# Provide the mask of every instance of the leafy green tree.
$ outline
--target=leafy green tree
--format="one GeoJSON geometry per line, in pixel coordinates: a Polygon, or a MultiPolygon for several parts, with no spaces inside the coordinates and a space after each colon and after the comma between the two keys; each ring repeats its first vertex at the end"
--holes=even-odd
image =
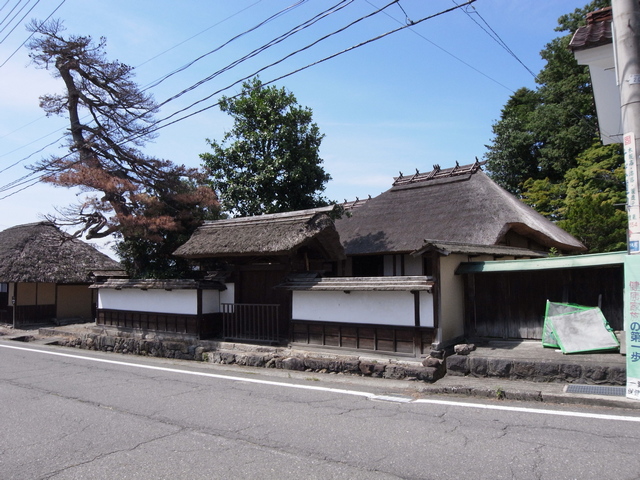
{"type": "Polygon", "coordinates": [[[521,194],[524,180],[531,178],[535,178],[539,175],[537,171],[539,152],[539,147],[529,126],[530,118],[535,109],[541,103],[538,93],[526,88],[520,88],[510,99],[502,110],[502,117],[500,121],[493,125],[494,140],[492,145],[488,145],[489,152],[484,156],[488,161],[488,167],[490,174],[495,181],[509,191],[516,194],[521,194]]]}
{"type": "Polygon", "coordinates": [[[624,249],[626,240],[625,181],[622,152],[618,145],[604,146],[593,141],[598,136],[597,119],[588,67],[578,65],[568,45],[572,35],[578,27],[584,24],[587,13],[609,5],[607,0],[598,0],[559,18],[557,31],[569,33],[551,41],[540,54],[547,62],[536,79],[538,86],[535,91],[523,88],[513,94],[503,109],[500,120],[493,125],[494,138],[485,156],[490,176],[499,184],[582,241],[591,253],[624,249]]]}
{"type": "Polygon", "coordinates": [[[528,179],[524,185],[523,201],[576,237],[587,247],[589,253],[624,250],[626,242],[627,214],[625,210],[626,198],[626,190],[624,164],[621,145],[617,144],[604,146],[597,143],[577,157],[577,166],[567,171],[562,182],[552,182],[547,178],[540,180],[528,179]]]}
{"type": "Polygon", "coordinates": [[[331,177],[325,171],[318,151],[323,137],[316,124],[312,122],[312,110],[298,105],[295,96],[284,89],[273,86],[264,86],[257,77],[244,83],[241,94],[235,97],[221,97],[220,109],[234,118],[233,128],[225,134],[221,142],[207,139],[213,151],[199,155],[211,176],[210,184],[219,196],[223,211],[234,216],[248,216],[304,209],[327,205],[329,201],[321,195],[331,177]]]}
{"type": "Polygon", "coordinates": [[[485,155],[488,173],[504,188],[517,195],[522,194],[525,182],[529,179],[540,180],[547,178],[552,182],[561,182],[566,172],[576,165],[576,157],[586,148],[592,144],[592,139],[598,135],[595,107],[588,68],[578,64],[568,46],[572,35],[579,26],[584,24],[587,12],[609,5],[608,0],[595,0],[584,7],[559,18],[556,30],[566,34],[548,43],[542,51],[541,56],[547,62],[536,78],[537,90],[521,89],[514,93],[503,109],[500,120],[493,125],[494,138],[485,155]]]}
{"type": "Polygon", "coordinates": [[[551,221],[556,221],[564,219],[564,209],[566,194],[566,185],[563,183],[553,182],[547,177],[543,179],[538,179],[530,178],[525,181],[522,196],[522,201],[526,203],[551,221]]]}
{"type": "Polygon", "coordinates": [[[617,144],[603,146],[598,144],[583,152],[577,159],[578,165],[565,174],[566,196],[564,203],[564,218],[558,224],[583,242],[591,253],[622,250],[626,249],[627,214],[625,209],[626,197],[625,171],[621,145],[617,144]]]}

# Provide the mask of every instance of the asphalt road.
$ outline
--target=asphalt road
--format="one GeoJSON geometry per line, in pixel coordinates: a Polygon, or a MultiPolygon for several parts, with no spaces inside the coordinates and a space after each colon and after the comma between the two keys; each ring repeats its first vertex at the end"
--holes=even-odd
{"type": "Polygon", "coordinates": [[[444,479],[640,479],[640,412],[615,409],[551,406],[491,401],[484,403],[412,395],[406,390],[396,391],[393,382],[334,383],[335,376],[259,372],[204,364],[109,354],[0,341],[0,479],[176,479],[189,478],[314,479],[348,478],[353,479],[405,478],[444,479]]]}

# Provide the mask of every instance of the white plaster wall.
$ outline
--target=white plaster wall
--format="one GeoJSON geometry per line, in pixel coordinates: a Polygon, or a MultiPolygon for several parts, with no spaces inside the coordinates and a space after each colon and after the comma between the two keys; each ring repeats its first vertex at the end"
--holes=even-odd
{"type": "MultiPolygon", "coordinates": [[[[346,323],[406,326],[415,326],[415,318],[414,295],[407,291],[356,291],[346,294],[342,291],[293,291],[293,298],[292,311],[294,319],[346,323]]],[[[420,292],[421,326],[433,326],[433,301],[432,294],[425,292],[420,292]]]]}
{"type": "Polygon", "coordinates": [[[202,314],[212,313],[216,313],[220,312],[220,291],[216,290],[202,290],[202,314]]]}
{"type": "Polygon", "coordinates": [[[621,103],[619,87],[617,85],[614,57],[613,43],[592,48],[577,51],[573,54],[580,65],[588,65],[592,82],[599,123],[601,138],[604,144],[622,143],[623,128],[620,107],[621,103]]]}
{"type": "Polygon", "coordinates": [[[421,291],[419,295],[420,295],[420,327],[434,327],[434,309],[433,294],[425,291],[421,291]]]}
{"type": "Polygon", "coordinates": [[[227,283],[225,284],[227,288],[227,289],[223,291],[220,292],[220,303],[235,303],[235,284],[233,283],[227,283]]]}
{"type": "Polygon", "coordinates": [[[105,309],[138,311],[151,312],[181,314],[197,314],[197,290],[172,290],[170,291],[158,289],[141,290],[137,289],[125,289],[119,290],[103,288],[99,289],[98,302],[98,308],[105,309]]]}

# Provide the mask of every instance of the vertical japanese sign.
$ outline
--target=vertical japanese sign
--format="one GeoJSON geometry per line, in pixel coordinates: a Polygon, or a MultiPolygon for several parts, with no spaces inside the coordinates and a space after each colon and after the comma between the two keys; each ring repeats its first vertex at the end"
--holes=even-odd
{"type": "Polygon", "coordinates": [[[628,242],[630,254],[640,254],[640,200],[638,188],[638,167],[636,157],[635,134],[633,132],[624,134],[623,143],[627,190],[628,228],[628,242]]]}
{"type": "Polygon", "coordinates": [[[625,258],[624,273],[625,282],[624,297],[624,318],[626,341],[626,351],[627,383],[626,396],[633,399],[640,400],[640,255],[627,255],[625,258]]]}

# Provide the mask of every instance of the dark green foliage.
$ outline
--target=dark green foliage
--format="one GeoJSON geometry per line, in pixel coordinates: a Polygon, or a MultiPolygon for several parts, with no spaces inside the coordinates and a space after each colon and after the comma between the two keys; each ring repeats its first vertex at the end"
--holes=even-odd
{"type": "Polygon", "coordinates": [[[323,137],[316,124],[312,122],[312,113],[310,109],[299,106],[293,94],[274,86],[264,87],[258,77],[244,83],[242,93],[236,97],[223,97],[220,102],[220,109],[234,118],[234,127],[225,134],[222,141],[207,140],[214,152],[200,155],[211,176],[211,185],[219,196],[223,211],[234,216],[248,216],[312,208],[327,205],[327,201],[321,194],[331,177],[324,171],[318,151],[323,137]]]}
{"type": "Polygon", "coordinates": [[[624,249],[626,233],[625,190],[622,152],[619,146],[594,145],[593,140],[598,137],[597,118],[590,77],[586,66],[578,65],[568,46],[572,35],[579,26],[584,25],[587,13],[609,5],[608,0],[595,0],[584,7],[559,18],[557,31],[566,33],[547,44],[541,54],[546,64],[535,80],[538,85],[535,91],[523,88],[513,94],[503,109],[500,120],[493,125],[494,138],[485,155],[489,175],[499,184],[571,233],[583,242],[591,252],[598,252],[624,249]]]}
{"type": "Polygon", "coordinates": [[[621,144],[608,145],[610,146],[595,145],[581,154],[577,159],[578,165],[565,174],[566,193],[564,219],[558,223],[563,228],[574,235],[588,247],[591,253],[622,250],[626,249],[627,214],[625,210],[626,198],[625,171],[621,144]]]}

